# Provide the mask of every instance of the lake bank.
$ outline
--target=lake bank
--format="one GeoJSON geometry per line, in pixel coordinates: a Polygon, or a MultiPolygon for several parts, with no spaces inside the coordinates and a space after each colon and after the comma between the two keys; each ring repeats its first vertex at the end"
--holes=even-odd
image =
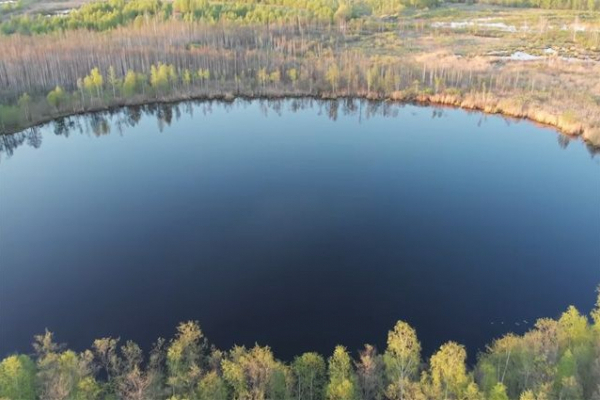
{"type": "Polygon", "coordinates": [[[93,105],[83,110],[61,112],[54,114],[34,117],[29,124],[9,129],[1,133],[9,135],[59,119],[72,116],[112,110],[124,107],[149,105],[190,101],[221,101],[230,102],[237,99],[256,100],[278,100],[299,98],[321,100],[350,99],[401,103],[451,107],[525,120],[556,129],[561,133],[571,137],[582,139],[594,152],[600,151],[600,128],[567,118],[556,113],[555,109],[547,110],[536,105],[531,106],[522,104],[518,99],[504,98],[498,98],[492,94],[479,94],[475,93],[463,95],[448,93],[429,94],[423,93],[417,94],[398,91],[389,95],[373,93],[360,93],[352,95],[327,93],[318,94],[302,93],[295,91],[288,93],[257,94],[251,93],[235,93],[231,92],[219,94],[193,93],[173,94],[159,98],[144,98],[140,97],[117,101],[109,105],[103,104],[93,105]]]}
{"type": "Polygon", "coordinates": [[[338,98],[349,97],[445,105],[527,119],[554,127],[571,136],[578,136],[594,147],[600,146],[600,64],[597,60],[597,17],[586,19],[586,31],[579,31],[579,24],[570,24],[570,13],[529,11],[525,17],[520,11],[498,8],[482,9],[449,8],[421,12],[418,19],[411,13],[397,16],[397,21],[391,23],[375,18],[352,20],[345,24],[322,25],[316,22],[241,25],[224,21],[212,25],[200,21],[193,23],[172,19],[166,21],[149,19],[136,26],[123,26],[104,32],[77,30],[35,36],[15,35],[0,38],[0,47],[6,55],[0,62],[0,126],[11,132],[58,117],[119,106],[178,101],[191,99],[274,98],[304,96],[318,98],[338,98]],[[477,29],[446,27],[448,21],[465,18],[473,13],[497,14],[500,22],[477,24],[477,29]],[[551,18],[557,24],[539,29],[498,30],[498,23],[527,26],[537,18],[551,18]],[[532,57],[511,57],[510,54],[526,54],[532,57]],[[575,30],[565,33],[562,26],[575,30]]]}

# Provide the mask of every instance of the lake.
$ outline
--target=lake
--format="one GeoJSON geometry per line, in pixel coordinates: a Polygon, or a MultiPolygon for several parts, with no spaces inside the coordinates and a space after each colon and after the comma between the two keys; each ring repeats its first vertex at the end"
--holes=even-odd
{"type": "Polygon", "coordinates": [[[0,357],[15,351],[31,352],[32,337],[47,328],[55,332],[57,340],[82,351],[96,338],[115,335],[147,347],[159,336],[171,338],[179,321],[198,320],[209,341],[226,350],[234,344],[270,345],[278,358],[286,360],[309,349],[329,355],[338,342],[354,351],[371,342],[383,350],[387,333],[398,319],[414,325],[427,355],[448,339],[465,344],[471,358],[490,341],[508,331],[525,332],[538,317],[556,317],[571,303],[587,314],[592,308],[600,278],[600,160],[580,142],[533,124],[457,110],[361,101],[315,101],[298,99],[281,101],[198,102],[136,108],[70,118],[0,139],[0,357]]]}

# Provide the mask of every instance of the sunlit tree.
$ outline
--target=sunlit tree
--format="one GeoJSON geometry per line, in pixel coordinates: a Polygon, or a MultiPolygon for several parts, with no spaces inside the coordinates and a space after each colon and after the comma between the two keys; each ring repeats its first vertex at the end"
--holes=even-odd
{"type": "Polygon", "coordinates": [[[227,387],[224,381],[215,371],[212,371],[207,374],[203,376],[198,385],[197,391],[199,400],[227,400],[229,397],[227,387]]]}
{"type": "Polygon", "coordinates": [[[326,379],[326,366],[325,361],[322,356],[316,353],[306,353],[295,358],[292,364],[292,368],[296,381],[296,398],[306,400],[315,400],[321,398],[324,392],[324,387],[326,379]]]}
{"type": "Polygon", "coordinates": [[[189,321],[181,324],[177,327],[177,332],[175,337],[168,346],[166,359],[168,372],[167,384],[171,387],[173,395],[187,395],[193,392],[196,385],[201,375],[201,354],[203,343],[203,334],[197,321],[189,321]]]}
{"type": "Polygon", "coordinates": [[[430,364],[430,372],[433,388],[438,395],[443,399],[456,399],[460,398],[469,382],[465,365],[466,357],[466,352],[463,346],[453,342],[449,342],[441,346],[440,350],[431,357],[430,364]]]}
{"type": "Polygon", "coordinates": [[[36,391],[35,384],[36,372],[35,363],[27,355],[14,355],[6,358],[0,363],[0,398],[26,400],[32,400],[36,399],[36,391]]]}
{"type": "Polygon", "coordinates": [[[387,346],[384,357],[386,376],[389,383],[392,387],[388,391],[394,391],[400,400],[404,398],[404,389],[410,379],[414,377],[418,371],[420,360],[421,345],[417,338],[416,331],[405,322],[398,321],[393,330],[388,333],[387,346]]]}
{"type": "Polygon", "coordinates": [[[352,367],[352,361],[346,349],[342,346],[337,346],[334,351],[328,362],[328,370],[329,380],[326,389],[326,398],[329,400],[353,400],[358,398],[358,391],[356,385],[356,377],[352,367]]]}

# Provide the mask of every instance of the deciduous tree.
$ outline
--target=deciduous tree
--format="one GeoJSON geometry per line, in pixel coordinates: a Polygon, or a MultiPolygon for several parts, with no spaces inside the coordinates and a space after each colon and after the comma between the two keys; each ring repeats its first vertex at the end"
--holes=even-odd
{"type": "Polygon", "coordinates": [[[342,346],[337,346],[329,360],[328,365],[328,370],[329,380],[326,389],[326,398],[329,400],[353,400],[358,398],[358,389],[356,383],[356,377],[352,367],[352,362],[346,349],[342,346]]]}

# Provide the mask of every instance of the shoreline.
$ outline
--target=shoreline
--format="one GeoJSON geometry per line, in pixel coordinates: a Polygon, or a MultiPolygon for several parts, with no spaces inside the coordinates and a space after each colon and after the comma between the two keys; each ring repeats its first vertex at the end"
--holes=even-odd
{"type": "Polygon", "coordinates": [[[233,102],[238,99],[249,100],[280,100],[291,99],[336,100],[352,99],[379,102],[393,102],[399,104],[409,104],[421,106],[434,106],[478,112],[488,115],[495,115],[516,120],[525,120],[542,127],[555,129],[559,133],[568,137],[581,139],[583,143],[595,152],[600,152],[600,128],[594,129],[579,122],[563,121],[561,117],[543,109],[537,110],[509,108],[502,105],[502,101],[484,101],[483,104],[463,96],[442,93],[413,95],[399,92],[384,95],[373,93],[364,93],[349,95],[328,93],[314,94],[293,92],[289,93],[254,94],[243,93],[197,94],[168,95],[160,98],[136,98],[128,100],[122,99],[109,105],[93,105],[83,110],[62,112],[52,115],[44,116],[28,124],[15,129],[6,129],[1,135],[12,135],[65,118],[126,108],[153,105],[182,103],[188,101],[212,101],[233,102]]]}

